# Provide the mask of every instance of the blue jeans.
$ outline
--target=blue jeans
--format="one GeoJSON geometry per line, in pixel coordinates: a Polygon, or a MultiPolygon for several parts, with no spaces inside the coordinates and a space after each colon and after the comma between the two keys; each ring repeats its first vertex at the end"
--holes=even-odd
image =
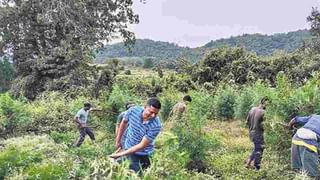
{"type": "Polygon", "coordinates": [[[317,177],[319,176],[318,163],[319,165],[318,158],[318,154],[314,152],[303,146],[292,144],[291,147],[291,165],[293,169],[298,170],[302,170],[307,172],[309,176],[317,177]]]}
{"type": "Polygon", "coordinates": [[[259,133],[250,133],[250,138],[254,145],[254,147],[250,156],[250,160],[253,161],[254,161],[254,165],[257,170],[259,170],[261,165],[260,166],[263,153],[264,147],[264,139],[263,134],[259,133]]]}
{"type": "Polygon", "coordinates": [[[131,154],[133,155],[129,155],[128,158],[130,160],[130,164],[129,168],[133,170],[137,173],[141,174],[143,170],[147,168],[151,165],[150,161],[150,157],[147,155],[143,155],[131,154]]]}

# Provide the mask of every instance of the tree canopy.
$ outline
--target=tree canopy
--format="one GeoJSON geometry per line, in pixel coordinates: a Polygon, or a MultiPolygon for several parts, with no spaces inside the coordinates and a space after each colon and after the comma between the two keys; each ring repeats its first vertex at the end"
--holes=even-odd
{"type": "MultiPolygon", "coordinates": [[[[132,0],[67,0],[30,0],[26,1],[22,0],[1,0],[0,5],[0,55],[7,53],[12,53],[14,65],[17,71],[19,83],[14,87],[16,91],[31,99],[35,98],[38,93],[45,90],[48,86],[47,82],[72,74],[81,74],[78,70],[81,65],[91,60],[92,50],[98,47],[116,37],[123,37],[126,44],[134,40],[134,34],[128,28],[128,24],[133,24],[138,22],[138,16],[132,11],[132,0]]],[[[78,80],[73,82],[79,82],[78,80]]]]}

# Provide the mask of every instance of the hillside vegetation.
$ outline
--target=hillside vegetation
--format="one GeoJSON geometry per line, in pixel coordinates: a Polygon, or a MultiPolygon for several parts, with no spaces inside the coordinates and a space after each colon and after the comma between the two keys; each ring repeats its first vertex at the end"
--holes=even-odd
{"type": "Polygon", "coordinates": [[[308,30],[299,30],[294,32],[284,33],[280,33],[272,35],[253,34],[249,34],[211,41],[203,46],[195,48],[181,47],[176,44],[172,43],[157,41],[146,39],[137,39],[131,50],[128,50],[128,48],[124,46],[124,43],[118,43],[106,46],[97,53],[96,57],[96,61],[101,63],[107,59],[116,58],[122,59],[129,58],[129,59],[136,58],[144,59],[147,58],[152,58],[157,60],[172,61],[182,57],[186,58],[194,62],[203,56],[207,50],[222,47],[242,47],[251,52],[253,52],[259,55],[270,55],[277,51],[292,52],[303,46],[305,41],[311,40],[312,36],[308,30]]]}

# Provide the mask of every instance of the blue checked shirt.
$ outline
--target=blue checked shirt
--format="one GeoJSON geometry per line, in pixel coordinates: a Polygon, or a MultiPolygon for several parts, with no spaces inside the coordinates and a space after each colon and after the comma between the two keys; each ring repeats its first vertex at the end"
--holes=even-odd
{"type": "Polygon", "coordinates": [[[135,153],[135,154],[140,155],[151,155],[154,151],[154,143],[155,139],[160,132],[161,128],[161,124],[160,119],[158,116],[143,123],[143,119],[142,114],[144,110],[144,108],[139,106],[135,106],[135,107],[130,108],[127,112],[124,119],[125,122],[128,122],[127,135],[126,133],[127,136],[125,140],[125,149],[128,149],[138,144],[142,141],[143,137],[146,137],[150,143],[149,144],[148,146],[141,150],[135,153]]]}

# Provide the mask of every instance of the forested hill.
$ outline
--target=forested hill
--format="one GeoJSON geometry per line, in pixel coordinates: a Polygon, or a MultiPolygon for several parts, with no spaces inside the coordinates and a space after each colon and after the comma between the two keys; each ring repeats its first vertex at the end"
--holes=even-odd
{"type": "Polygon", "coordinates": [[[209,42],[203,46],[196,48],[191,48],[178,46],[177,44],[146,39],[138,39],[135,44],[135,45],[130,53],[123,43],[119,43],[107,46],[97,54],[96,59],[99,63],[106,59],[113,58],[138,57],[141,58],[150,57],[161,60],[170,60],[175,59],[179,57],[185,57],[191,60],[196,60],[202,56],[206,49],[210,48],[214,48],[226,46],[240,46],[244,47],[250,51],[255,52],[259,55],[268,55],[272,54],[276,50],[283,50],[287,52],[291,52],[298,48],[302,45],[304,40],[307,40],[311,38],[311,36],[308,30],[300,30],[292,32],[286,33],[281,33],[272,35],[252,34],[247,34],[240,36],[232,37],[209,42]]]}
{"type": "Polygon", "coordinates": [[[247,34],[240,36],[233,37],[225,39],[220,39],[215,41],[211,41],[202,47],[209,48],[215,48],[223,46],[240,46],[244,47],[249,51],[255,52],[259,55],[268,55],[272,54],[275,50],[283,50],[287,52],[291,52],[302,46],[304,40],[307,40],[311,38],[311,33],[307,30],[301,30],[287,33],[281,33],[268,36],[269,35],[253,34],[247,34]]]}
{"type": "Polygon", "coordinates": [[[109,58],[130,57],[141,57],[139,58],[149,57],[162,60],[172,60],[182,56],[188,57],[190,59],[196,59],[202,55],[202,50],[199,48],[180,47],[177,44],[159,41],[155,41],[147,39],[137,39],[134,46],[130,52],[124,45],[124,43],[119,43],[111,45],[107,45],[103,50],[99,52],[96,58],[98,62],[102,61],[109,58]]]}

